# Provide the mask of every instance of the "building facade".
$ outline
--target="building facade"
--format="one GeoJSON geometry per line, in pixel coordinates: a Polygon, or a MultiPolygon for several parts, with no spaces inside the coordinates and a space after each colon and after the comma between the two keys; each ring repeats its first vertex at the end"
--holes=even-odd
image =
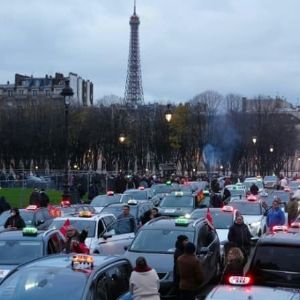
{"type": "Polygon", "coordinates": [[[57,99],[61,98],[61,93],[65,85],[66,80],[70,80],[70,86],[73,90],[74,94],[70,100],[72,104],[77,105],[89,106],[93,105],[93,83],[89,80],[85,80],[76,74],[71,72],[67,77],[60,73],[55,73],[54,77],[47,75],[44,77],[36,77],[25,75],[15,74],[15,82],[13,83],[8,82],[0,85],[0,100],[9,103],[15,101],[20,101],[28,99],[40,99],[44,98],[53,99],[57,99]]]}

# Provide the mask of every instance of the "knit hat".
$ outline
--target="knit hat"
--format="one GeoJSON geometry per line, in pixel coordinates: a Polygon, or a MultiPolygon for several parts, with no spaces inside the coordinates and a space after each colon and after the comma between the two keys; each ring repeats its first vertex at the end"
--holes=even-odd
{"type": "Polygon", "coordinates": [[[189,242],[185,245],[184,250],[184,252],[188,254],[194,254],[196,250],[196,249],[195,245],[191,242],[189,242]]]}

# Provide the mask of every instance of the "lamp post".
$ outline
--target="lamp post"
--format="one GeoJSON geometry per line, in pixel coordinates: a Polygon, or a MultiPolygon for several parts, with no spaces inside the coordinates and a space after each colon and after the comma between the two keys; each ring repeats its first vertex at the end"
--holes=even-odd
{"type": "Polygon", "coordinates": [[[257,142],[257,137],[255,136],[252,137],[253,147],[253,159],[252,163],[253,171],[254,176],[256,172],[256,167],[255,169],[256,163],[256,151],[255,146],[257,142]]]}
{"type": "Polygon", "coordinates": [[[69,168],[68,164],[69,156],[69,140],[68,142],[69,136],[69,111],[70,99],[73,95],[74,94],[72,88],[71,89],[69,80],[65,80],[65,86],[62,91],[60,95],[64,97],[64,102],[65,122],[65,154],[64,161],[65,165],[64,172],[64,188],[62,198],[63,201],[67,201],[66,200],[70,201],[70,193],[68,181],[68,174],[69,168]]]}

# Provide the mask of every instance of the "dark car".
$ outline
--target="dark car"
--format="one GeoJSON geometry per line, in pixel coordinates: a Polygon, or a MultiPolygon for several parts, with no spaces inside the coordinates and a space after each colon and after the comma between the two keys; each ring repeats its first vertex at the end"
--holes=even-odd
{"type": "Polygon", "coordinates": [[[23,219],[24,220],[26,225],[34,226],[38,228],[40,230],[44,230],[48,229],[54,218],[50,213],[50,210],[46,207],[38,207],[34,205],[29,205],[28,207],[24,209],[20,209],[20,215],[23,219]]]}
{"type": "Polygon", "coordinates": [[[25,262],[47,255],[59,253],[63,251],[65,242],[64,238],[60,231],[58,230],[39,231],[35,228],[31,227],[26,227],[22,230],[16,230],[4,231],[0,233],[0,279],[6,276],[11,269],[25,262]]]}
{"type": "Polygon", "coordinates": [[[175,244],[176,240],[179,235],[186,235],[196,246],[196,254],[203,266],[205,276],[203,284],[206,284],[214,279],[218,278],[220,271],[220,243],[216,231],[209,226],[205,219],[194,220],[182,218],[173,219],[168,217],[160,217],[150,221],[141,227],[132,243],[124,255],[134,264],[137,257],[144,256],[147,260],[150,266],[156,270],[160,279],[160,291],[162,296],[169,294],[173,281],[173,257],[175,250],[175,244]]]}
{"type": "Polygon", "coordinates": [[[276,287],[299,288],[300,280],[300,231],[282,231],[280,232],[276,232],[262,236],[258,241],[252,258],[247,273],[254,280],[253,284],[258,285],[276,287]]]}
{"type": "MultiPolygon", "coordinates": [[[[136,220],[136,223],[139,224],[141,220],[141,218],[147,210],[150,210],[153,206],[151,202],[147,201],[140,201],[132,200],[127,203],[130,207],[130,214],[134,216],[136,220]]],[[[121,213],[122,215],[122,210],[125,203],[117,203],[109,205],[102,210],[101,213],[109,213],[113,214],[117,218],[121,213]]]]}
{"type": "Polygon", "coordinates": [[[66,254],[64,255],[50,256],[38,259],[22,265],[10,273],[0,284],[0,299],[11,300],[29,299],[32,300],[51,300],[55,299],[60,300],[89,300],[93,299],[106,300],[115,300],[124,295],[129,289],[129,279],[132,268],[128,260],[120,257],[95,255],[94,256],[66,254]]]}
{"type": "Polygon", "coordinates": [[[175,217],[180,216],[186,216],[190,215],[195,208],[197,208],[197,202],[195,197],[192,193],[188,192],[177,191],[172,193],[165,196],[161,201],[158,207],[160,215],[169,216],[175,217]]]}

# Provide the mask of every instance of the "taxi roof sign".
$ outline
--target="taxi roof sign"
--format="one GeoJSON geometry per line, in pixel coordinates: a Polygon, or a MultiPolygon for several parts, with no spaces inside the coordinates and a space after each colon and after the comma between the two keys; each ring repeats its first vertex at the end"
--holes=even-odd
{"type": "Polygon", "coordinates": [[[222,211],[229,212],[233,212],[234,210],[234,208],[232,206],[226,205],[222,207],[222,211]]]}
{"type": "Polygon", "coordinates": [[[85,210],[79,212],[79,217],[81,217],[90,218],[92,215],[93,214],[89,211],[83,211],[85,210]]]}
{"type": "Polygon", "coordinates": [[[129,199],[127,203],[129,205],[137,205],[138,204],[137,200],[131,199],[129,199]]]}
{"type": "Polygon", "coordinates": [[[189,222],[190,221],[186,218],[184,217],[180,217],[175,220],[175,225],[178,226],[188,226],[189,222]]]}
{"type": "Polygon", "coordinates": [[[25,208],[28,210],[35,210],[39,207],[36,205],[30,205],[25,208]]]}
{"type": "Polygon", "coordinates": [[[166,184],[167,185],[171,185],[172,184],[171,181],[167,181],[166,184]]]}
{"type": "Polygon", "coordinates": [[[107,196],[113,196],[114,195],[114,191],[107,191],[107,196]]]}
{"type": "Polygon", "coordinates": [[[281,231],[285,232],[288,231],[288,227],[284,225],[276,225],[278,226],[273,226],[272,231],[275,232],[283,232],[281,231]]]}
{"type": "Polygon", "coordinates": [[[183,192],[181,191],[175,191],[175,196],[180,197],[178,196],[183,196],[183,192]]]}
{"type": "Polygon", "coordinates": [[[138,190],[144,190],[146,188],[144,186],[140,186],[139,185],[138,190]]]}
{"type": "Polygon", "coordinates": [[[84,269],[93,268],[94,260],[92,256],[88,255],[74,255],[72,258],[72,268],[77,269],[84,269]]]}
{"type": "Polygon", "coordinates": [[[22,231],[23,236],[36,236],[38,232],[37,228],[28,226],[29,227],[24,227],[22,231]]]}
{"type": "Polygon", "coordinates": [[[251,277],[241,276],[231,276],[228,278],[228,282],[233,285],[247,285],[251,283],[251,277]]]}

